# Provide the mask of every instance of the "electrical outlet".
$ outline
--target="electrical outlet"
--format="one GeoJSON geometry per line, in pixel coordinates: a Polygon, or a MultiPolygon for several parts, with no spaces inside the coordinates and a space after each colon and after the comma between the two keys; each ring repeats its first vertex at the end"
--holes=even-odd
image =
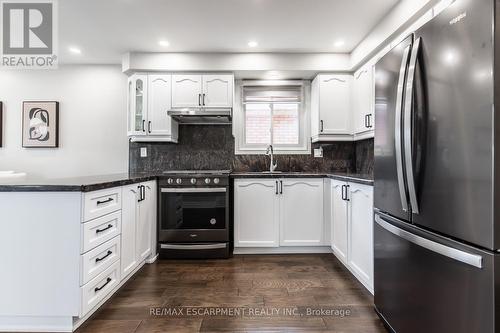
{"type": "Polygon", "coordinates": [[[147,147],[141,147],[140,150],[140,157],[147,157],[147,147]]]}
{"type": "Polygon", "coordinates": [[[322,158],[323,156],[323,150],[321,146],[320,148],[314,149],[314,157],[317,158],[322,158]]]}

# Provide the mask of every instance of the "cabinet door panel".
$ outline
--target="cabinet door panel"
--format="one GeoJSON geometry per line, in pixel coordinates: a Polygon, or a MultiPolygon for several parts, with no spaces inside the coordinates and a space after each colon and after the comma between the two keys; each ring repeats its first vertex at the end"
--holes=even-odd
{"type": "Polygon", "coordinates": [[[132,75],[128,81],[129,96],[128,107],[128,136],[139,136],[146,135],[147,104],[147,85],[148,87],[147,75],[132,75]]]}
{"type": "Polygon", "coordinates": [[[147,182],[139,185],[144,186],[145,196],[144,200],[139,203],[139,217],[137,227],[136,243],[137,249],[137,258],[138,262],[141,262],[151,255],[152,249],[152,224],[156,222],[156,194],[154,182],[147,182]]]}
{"type": "Polygon", "coordinates": [[[122,221],[121,244],[121,272],[122,279],[132,272],[138,266],[136,245],[137,223],[139,216],[138,204],[139,194],[138,184],[131,184],[133,185],[124,186],[122,192],[122,221]]]}
{"type": "Polygon", "coordinates": [[[319,99],[320,121],[320,134],[351,134],[351,109],[350,102],[351,96],[350,87],[352,79],[352,75],[320,75],[319,80],[319,99]]]}
{"type": "Polygon", "coordinates": [[[209,107],[232,107],[233,103],[233,75],[203,75],[203,98],[204,106],[209,107]]]}
{"type": "Polygon", "coordinates": [[[202,83],[202,75],[172,75],[172,107],[176,108],[183,107],[198,107],[201,105],[202,83]]]}
{"type": "Polygon", "coordinates": [[[350,183],[349,188],[350,205],[349,218],[349,249],[348,262],[349,266],[361,282],[371,290],[373,290],[373,188],[370,186],[350,183]]]}
{"type": "Polygon", "coordinates": [[[148,78],[149,83],[148,92],[148,124],[147,129],[149,135],[157,135],[170,136],[177,133],[177,123],[171,119],[171,117],[167,115],[167,111],[171,109],[172,89],[171,85],[172,79],[172,75],[149,75],[148,78]]]}
{"type": "Polygon", "coordinates": [[[235,180],[234,185],[234,209],[235,247],[279,247],[279,198],[277,194],[277,181],[273,180],[259,180],[235,180]]]}
{"type": "Polygon", "coordinates": [[[282,182],[282,194],[280,194],[281,207],[280,212],[280,246],[320,246],[323,241],[323,179],[284,179],[282,182]]]}
{"type": "Polygon", "coordinates": [[[373,130],[374,128],[373,110],[374,106],[374,97],[373,66],[368,65],[354,74],[352,102],[353,120],[354,133],[357,134],[373,130]]]}
{"type": "Polygon", "coordinates": [[[347,184],[344,182],[331,180],[331,197],[332,203],[331,212],[332,216],[331,221],[332,225],[331,229],[332,235],[332,248],[336,256],[347,265],[347,254],[348,248],[347,244],[348,240],[348,234],[347,236],[348,228],[347,201],[342,199],[342,187],[347,184]]]}

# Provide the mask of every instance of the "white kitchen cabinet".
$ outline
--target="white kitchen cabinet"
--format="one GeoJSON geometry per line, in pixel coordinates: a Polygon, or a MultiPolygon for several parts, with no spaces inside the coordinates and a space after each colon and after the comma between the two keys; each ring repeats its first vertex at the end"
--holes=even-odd
{"type": "Polygon", "coordinates": [[[134,74],[129,78],[128,83],[129,87],[128,118],[128,135],[131,141],[136,142],[177,142],[178,138],[178,124],[166,113],[171,107],[172,85],[172,76],[169,74],[157,74],[153,75],[141,74],[134,74]]]}
{"type": "Polygon", "coordinates": [[[122,258],[121,269],[122,277],[124,277],[134,270],[138,264],[142,262],[152,254],[152,224],[156,223],[156,184],[153,180],[149,182],[135,184],[123,187],[122,230],[121,248],[122,258]]]}
{"type": "Polygon", "coordinates": [[[128,136],[137,137],[146,135],[147,105],[147,86],[148,84],[147,75],[141,74],[135,74],[128,78],[128,136]]]}
{"type": "Polygon", "coordinates": [[[124,186],[122,190],[122,219],[121,242],[121,276],[125,277],[133,271],[138,265],[136,237],[137,239],[137,222],[139,219],[139,203],[141,192],[139,184],[131,184],[133,185],[124,186]]]}
{"type": "Polygon", "coordinates": [[[323,231],[324,227],[323,218],[323,179],[285,179],[280,181],[280,191],[281,195],[280,202],[280,246],[321,246],[323,243],[323,231]]]}
{"type": "Polygon", "coordinates": [[[172,76],[172,108],[202,107],[211,108],[227,108],[233,106],[234,78],[232,74],[185,74],[177,74],[172,76]]]}
{"type": "Polygon", "coordinates": [[[279,247],[279,208],[278,181],[273,179],[253,179],[243,180],[237,179],[234,183],[234,237],[235,247],[279,247]]]}
{"type": "Polygon", "coordinates": [[[170,75],[161,74],[157,75],[148,75],[148,125],[147,123],[148,136],[160,136],[165,138],[169,138],[173,141],[177,141],[178,135],[178,123],[168,116],[167,111],[171,109],[171,102],[172,76],[170,75]]]}
{"type": "Polygon", "coordinates": [[[353,131],[355,139],[368,138],[373,137],[374,133],[374,101],[375,95],[374,72],[374,66],[369,64],[355,72],[353,78],[352,101],[353,131]]]}
{"type": "Polygon", "coordinates": [[[175,108],[198,107],[202,105],[202,75],[194,74],[187,74],[181,75],[182,74],[172,75],[172,107],[175,108]]]}
{"type": "Polygon", "coordinates": [[[267,247],[290,246],[320,246],[324,244],[323,201],[323,179],[284,178],[282,179],[236,179],[234,185],[234,214],[235,236],[235,247],[267,247]]]}
{"type": "Polygon", "coordinates": [[[332,248],[334,253],[337,257],[370,292],[373,292],[373,186],[335,180],[331,180],[331,184],[332,216],[331,220],[332,226],[332,248]]]}
{"type": "Polygon", "coordinates": [[[152,225],[156,223],[156,183],[153,181],[141,184],[143,186],[144,198],[139,203],[139,216],[137,226],[137,260],[140,262],[149,257],[152,252],[152,225]]]}
{"type": "Polygon", "coordinates": [[[311,88],[311,134],[313,142],[323,141],[340,140],[348,141],[352,140],[351,89],[352,79],[352,75],[344,74],[329,75],[325,74],[319,74],[313,81],[311,88]]]}
{"type": "Polygon", "coordinates": [[[233,90],[234,80],[233,75],[225,74],[227,75],[203,75],[202,81],[203,83],[203,89],[202,102],[204,106],[209,107],[221,107],[221,108],[233,106],[233,90]]]}
{"type": "Polygon", "coordinates": [[[344,195],[346,183],[342,181],[331,180],[331,198],[332,202],[331,207],[331,219],[332,223],[331,228],[331,245],[333,251],[339,260],[346,264],[347,264],[348,243],[348,202],[344,199],[345,195],[344,195]]]}
{"type": "Polygon", "coordinates": [[[349,248],[348,265],[359,280],[372,291],[373,287],[373,187],[365,185],[350,183],[349,186],[350,205],[349,216],[349,248]]]}

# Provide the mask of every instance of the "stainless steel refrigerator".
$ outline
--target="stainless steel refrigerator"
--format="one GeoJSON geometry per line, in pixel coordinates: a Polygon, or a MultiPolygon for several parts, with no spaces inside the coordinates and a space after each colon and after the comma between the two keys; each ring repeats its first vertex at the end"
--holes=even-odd
{"type": "Polygon", "coordinates": [[[380,316],[391,329],[399,333],[424,332],[500,332],[500,222],[500,115],[496,115],[495,108],[500,98],[500,0],[457,0],[393,49],[376,64],[375,184],[374,265],[375,307],[380,316]]]}

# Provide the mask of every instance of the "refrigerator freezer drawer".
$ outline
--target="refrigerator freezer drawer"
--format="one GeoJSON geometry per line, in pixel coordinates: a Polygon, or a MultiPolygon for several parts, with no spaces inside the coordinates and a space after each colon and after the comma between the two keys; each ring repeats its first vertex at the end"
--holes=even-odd
{"type": "Polygon", "coordinates": [[[454,332],[495,332],[495,263],[500,264],[499,256],[436,235],[382,214],[376,214],[374,229],[375,248],[374,253],[375,305],[379,313],[395,332],[409,333],[418,332],[439,333],[454,332]]]}

